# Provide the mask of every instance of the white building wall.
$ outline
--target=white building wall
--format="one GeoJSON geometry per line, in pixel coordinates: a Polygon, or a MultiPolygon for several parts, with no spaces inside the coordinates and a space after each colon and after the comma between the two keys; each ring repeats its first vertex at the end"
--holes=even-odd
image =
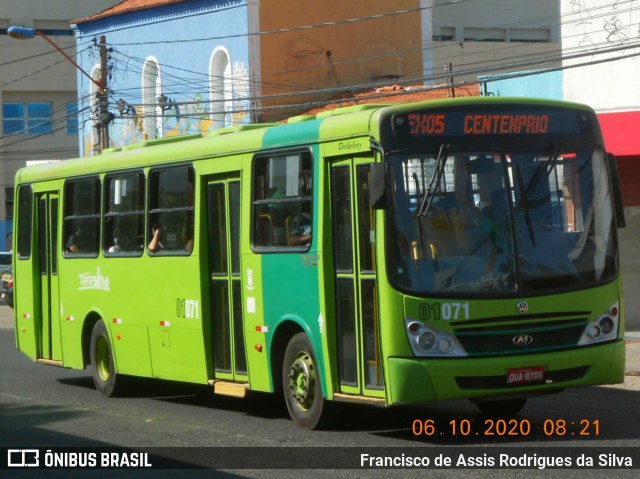
{"type": "MultiPolygon", "coordinates": [[[[432,0],[433,7],[428,17],[432,22],[431,30],[433,40],[426,53],[433,65],[431,76],[425,64],[425,75],[434,79],[431,84],[450,80],[444,71],[446,65],[451,64],[454,80],[477,81],[478,76],[554,66],[560,57],[560,42],[559,0],[478,0],[458,2],[447,0],[432,0]]],[[[424,0],[423,5],[430,2],[424,0]]]]}
{"type": "Polygon", "coordinates": [[[609,0],[561,0],[563,59],[563,87],[565,99],[589,104],[599,113],[636,110],[640,109],[640,89],[638,85],[637,76],[640,71],[640,57],[634,56],[640,54],[640,0],[613,1],[609,0]]]}
{"type": "MultiPolygon", "coordinates": [[[[636,112],[640,110],[640,89],[637,84],[640,71],[640,48],[640,0],[561,0],[563,60],[563,89],[564,99],[589,104],[599,113],[636,112]]],[[[620,260],[623,283],[626,327],[628,331],[637,331],[640,326],[640,247],[637,240],[640,234],[640,206],[625,206],[626,227],[618,230],[620,247],[620,260]]],[[[636,155],[617,159],[627,163],[626,171],[636,172],[640,165],[634,166],[640,155],[640,143],[636,155]]],[[[637,137],[629,139],[630,143],[637,143],[637,137]]],[[[637,129],[640,134],[640,125],[637,129]]]]}

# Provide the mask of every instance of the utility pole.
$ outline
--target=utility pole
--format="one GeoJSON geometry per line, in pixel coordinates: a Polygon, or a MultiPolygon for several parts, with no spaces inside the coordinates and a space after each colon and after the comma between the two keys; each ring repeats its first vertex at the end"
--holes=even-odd
{"type": "MultiPolygon", "coordinates": [[[[106,40],[105,35],[101,36],[99,45],[101,65],[101,80],[96,80],[44,33],[32,28],[17,26],[10,26],[7,30],[7,34],[13,38],[22,39],[30,39],[37,35],[44,39],[60,53],[99,89],[96,93],[97,107],[97,112],[92,111],[92,120],[96,119],[95,126],[99,136],[99,141],[97,145],[94,145],[94,151],[99,154],[104,148],[108,148],[110,143],[109,136],[108,125],[115,117],[108,109],[108,88],[107,84],[108,72],[108,50],[106,46],[106,40]]],[[[93,109],[94,104],[90,105],[93,109]]]]}
{"type": "Polygon", "coordinates": [[[448,82],[450,86],[450,95],[453,99],[454,98],[456,97],[455,88],[455,84],[453,76],[453,67],[451,62],[450,62],[445,65],[445,72],[447,72],[448,82]]]}
{"type": "Polygon", "coordinates": [[[106,37],[101,34],[99,43],[100,65],[101,72],[100,89],[98,93],[98,120],[100,136],[100,152],[110,146],[109,129],[109,123],[113,120],[113,116],[108,109],[108,87],[107,83],[108,75],[108,53],[106,45],[106,37]]]}

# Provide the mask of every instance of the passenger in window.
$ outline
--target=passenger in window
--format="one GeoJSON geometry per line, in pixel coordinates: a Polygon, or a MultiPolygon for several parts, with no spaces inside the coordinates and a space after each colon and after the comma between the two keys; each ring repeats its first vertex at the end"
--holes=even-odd
{"type": "MultiPolygon", "coordinates": [[[[164,246],[160,239],[161,235],[161,229],[156,224],[152,228],[152,238],[148,246],[148,251],[151,253],[156,253],[164,249],[164,246]]],[[[186,239],[184,249],[184,251],[189,252],[193,250],[194,241],[193,234],[193,226],[188,226],[186,230],[186,239]]],[[[171,247],[168,249],[176,249],[175,247],[171,247]]]]}
{"type": "Polygon", "coordinates": [[[311,240],[312,222],[311,214],[305,211],[301,212],[292,219],[289,240],[289,245],[297,245],[301,246],[309,244],[311,240]]]}
{"type": "Polygon", "coordinates": [[[122,251],[121,247],[118,243],[118,235],[116,230],[114,233],[113,240],[113,244],[108,250],[109,253],[117,253],[122,251]]]}
{"type": "Polygon", "coordinates": [[[194,242],[193,235],[193,225],[189,224],[187,228],[186,235],[187,241],[186,239],[185,247],[185,251],[190,253],[193,249],[194,242]]]}
{"type": "MultiPolygon", "coordinates": [[[[187,223],[186,232],[185,251],[190,253],[193,249],[194,243],[194,216],[193,211],[187,211],[187,223]]],[[[187,186],[187,207],[194,207],[194,189],[192,181],[188,181],[187,186]]]]}
{"type": "Polygon", "coordinates": [[[510,272],[513,266],[513,254],[511,242],[508,196],[506,188],[499,188],[491,193],[491,203],[483,209],[480,227],[484,230],[486,237],[492,247],[489,255],[481,281],[484,289],[492,288],[496,278],[504,277],[501,281],[507,281],[508,285],[502,284],[500,288],[512,288],[514,279],[510,272]]]}
{"type": "Polygon", "coordinates": [[[148,252],[155,253],[165,248],[160,240],[160,232],[161,234],[160,227],[156,224],[152,226],[152,238],[148,246],[148,252]]]}
{"type": "Polygon", "coordinates": [[[67,240],[65,250],[66,253],[71,254],[79,253],[79,246],[81,231],[78,227],[74,232],[67,240]]]}

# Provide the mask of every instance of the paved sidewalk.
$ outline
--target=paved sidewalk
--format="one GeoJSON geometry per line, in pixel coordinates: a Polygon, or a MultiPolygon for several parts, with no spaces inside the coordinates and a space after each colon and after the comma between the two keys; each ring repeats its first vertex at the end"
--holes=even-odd
{"type": "Polygon", "coordinates": [[[624,385],[618,386],[628,390],[640,391],[640,332],[628,332],[625,334],[626,344],[626,361],[625,370],[626,372],[624,385]]]}

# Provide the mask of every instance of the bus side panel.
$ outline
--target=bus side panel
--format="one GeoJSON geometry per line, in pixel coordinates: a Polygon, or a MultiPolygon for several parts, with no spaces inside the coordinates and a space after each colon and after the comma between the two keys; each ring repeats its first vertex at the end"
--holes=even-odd
{"type": "MultiPolygon", "coordinates": [[[[270,331],[275,331],[280,323],[287,321],[291,321],[297,324],[309,336],[318,364],[318,371],[326,371],[323,352],[322,335],[324,331],[324,325],[320,323],[320,311],[317,254],[312,250],[305,254],[292,253],[263,255],[262,281],[263,285],[264,317],[265,324],[270,331]]],[[[321,373],[323,391],[327,391],[326,375],[321,373]]],[[[272,374],[280,374],[280,370],[275,370],[272,374]]]]}
{"type": "MultiPolygon", "coordinates": [[[[113,312],[127,328],[127,336],[114,336],[119,371],[130,374],[205,384],[208,378],[205,356],[202,324],[203,320],[201,284],[196,266],[200,260],[195,251],[188,257],[163,257],[141,258],[146,266],[117,276],[119,281],[113,282],[112,292],[115,297],[131,297],[129,304],[112,305],[113,312]],[[130,344],[124,344],[125,338],[130,344]]],[[[111,331],[115,332],[122,326],[115,321],[111,331]]],[[[126,266],[127,261],[125,257],[121,263],[126,266]]]]}
{"type": "Polygon", "coordinates": [[[124,268],[123,273],[118,273],[117,264],[127,265],[135,259],[87,259],[62,257],[59,262],[60,288],[60,309],[63,352],[63,362],[66,367],[81,369],[85,367],[84,360],[88,358],[88,340],[94,323],[98,320],[102,320],[107,328],[114,351],[114,361],[119,372],[144,376],[149,367],[146,327],[141,328],[131,321],[135,308],[132,301],[114,300],[137,292],[130,284],[138,280],[135,272],[138,268],[124,268]],[[123,356],[128,351],[136,356],[134,371],[123,371],[123,356]]]}
{"type": "MultiPolygon", "coordinates": [[[[92,310],[96,314],[96,305],[104,304],[96,298],[99,294],[83,285],[83,281],[97,278],[95,260],[91,259],[69,259],[61,258],[58,265],[59,287],[59,312],[61,335],[63,364],[67,368],[84,369],[83,328],[88,317],[92,310]]],[[[105,322],[108,328],[107,318],[102,318],[105,322]]]]}
{"type": "Polygon", "coordinates": [[[107,322],[107,327],[110,339],[113,347],[114,355],[118,372],[123,374],[144,377],[152,377],[149,348],[149,336],[147,327],[139,324],[130,324],[124,325],[118,321],[123,315],[118,315],[115,322],[113,320],[107,322]]]}
{"type": "MultiPolygon", "coordinates": [[[[253,391],[273,392],[274,388],[269,364],[270,350],[268,346],[273,336],[273,330],[269,331],[265,326],[263,282],[262,277],[262,255],[250,253],[242,255],[243,279],[243,305],[244,331],[250,386],[253,391]]],[[[273,374],[280,374],[277,370],[273,374]]],[[[248,237],[248,234],[243,236],[248,237]]]]}
{"type": "MultiPolygon", "coordinates": [[[[256,291],[249,291],[245,281],[245,300],[247,309],[256,308],[256,314],[247,314],[245,322],[246,339],[251,385],[251,389],[274,391],[274,385],[282,373],[282,364],[265,363],[256,357],[253,338],[255,329],[263,331],[258,333],[258,342],[263,337],[267,345],[266,359],[273,357],[274,333],[285,323],[308,334],[317,360],[323,391],[327,391],[327,375],[324,353],[327,349],[323,343],[324,324],[320,311],[319,286],[319,253],[321,237],[319,229],[320,185],[319,177],[322,166],[318,141],[320,121],[304,121],[290,124],[283,128],[268,129],[264,134],[263,148],[291,146],[293,137],[297,147],[301,150],[312,147],[313,182],[312,203],[313,239],[308,252],[291,251],[258,253],[252,255],[253,259],[244,263],[242,267],[259,264],[259,268],[249,266],[252,270],[256,291]],[[256,363],[260,368],[256,372],[256,363]],[[263,372],[264,365],[268,368],[263,372]]],[[[245,188],[244,204],[250,207],[252,200],[250,188],[245,188]]],[[[251,211],[245,211],[245,218],[252,218],[251,211]]]]}
{"type": "Polygon", "coordinates": [[[165,326],[150,326],[148,331],[149,343],[151,347],[153,377],[165,379],[205,384],[207,377],[204,367],[206,363],[204,359],[204,353],[202,347],[202,335],[198,329],[174,327],[165,322],[165,326]]]}
{"type": "Polygon", "coordinates": [[[39,329],[37,325],[37,319],[41,314],[39,307],[39,301],[35,301],[35,295],[37,291],[37,285],[33,283],[39,280],[39,275],[34,272],[35,265],[33,261],[17,259],[14,264],[14,305],[15,325],[16,343],[19,350],[33,360],[37,359],[38,353],[38,345],[39,329]]]}

